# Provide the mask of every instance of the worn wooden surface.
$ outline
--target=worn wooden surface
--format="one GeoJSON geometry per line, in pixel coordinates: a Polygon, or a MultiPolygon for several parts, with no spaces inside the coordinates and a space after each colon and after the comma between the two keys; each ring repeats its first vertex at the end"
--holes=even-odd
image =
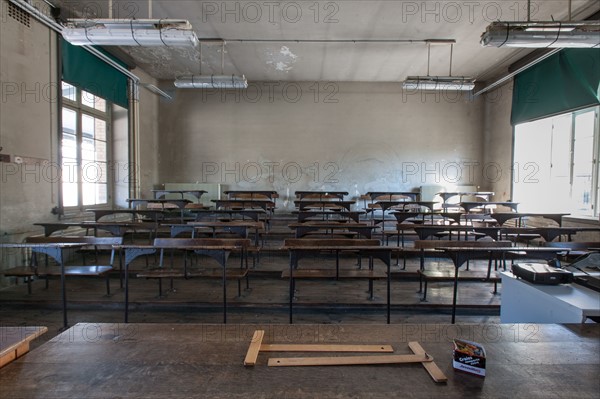
{"type": "MultiPolygon", "coordinates": [[[[34,339],[47,332],[47,327],[43,326],[22,326],[20,327],[0,327],[0,368],[29,352],[30,342],[34,339]]],[[[0,388],[0,394],[4,391],[0,388]]]]}
{"type": "Polygon", "coordinates": [[[48,397],[53,398],[191,398],[195,397],[224,398],[392,398],[396,397],[427,398],[517,397],[536,398],[597,398],[599,390],[600,358],[600,326],[594,324],[565,326],[555,325],[501,325],[491,324],[469,325],[425,324],[371,325],[275,325],[79,324],[0,370],[0,388],[12,398],[48,397]],[[407,342],[418,341],[449,379],[446,384],[435,384],[420,364],[270,368],[266,365],[271,354],[260,354],[254,368],[244,367],[243,362],[252,337],[256,329],[264,329],[266,342],[375,344],[388,343],[394,346],[397,354],[411,354],[407,342]],[[452,338],[472,340],[483,344],[487,353],[487,376],[483,378],[452,371],[452,338]]]}

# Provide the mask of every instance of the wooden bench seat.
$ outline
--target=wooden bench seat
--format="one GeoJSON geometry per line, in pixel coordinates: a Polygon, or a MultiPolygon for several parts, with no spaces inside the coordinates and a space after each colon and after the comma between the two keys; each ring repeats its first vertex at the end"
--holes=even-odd
{"type": "MultiPolygon", "coordinates": [[[[421,301],[426,301],[428,284],[430,282],[453,282],[455,277],[454,274],[454,269],[450,270],[437,271],[429,270],[418,270],[420,283],[418,292],[422,292],[423,294],[421,301]]],[[[472,271],[461,270],[458,275],[458,280],[462,282],[473,282],[494,283],[494,288],[493,293],[497,294],[497,285],[501,280],[500,275],[496,272],[492,273],[488,279],[487,273],[472,271]]]]}

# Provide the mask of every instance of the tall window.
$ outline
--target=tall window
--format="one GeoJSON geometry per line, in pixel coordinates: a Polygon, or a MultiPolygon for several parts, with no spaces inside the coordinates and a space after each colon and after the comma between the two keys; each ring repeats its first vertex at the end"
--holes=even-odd
{"type": "Polygon", "coordinates": [[[563,212],[582,217],[598,217],[599,196],[598,181],[600,171],[598,161],[600,155],[599,120],[599,106],[526,123],[515,125],[513,200],[520,203],[519,210],[527,212],[563,212]]]}
{"type": "Polygon", "coordinates": [[[63,82],[62,87],[63,106],[62,111],[62,132],[61,139],[63,206],[82,208],[86,206],[107,204],[109,191],[108,182],[108,135],[109,107],[107,101],[90,93],[63,82]]]}

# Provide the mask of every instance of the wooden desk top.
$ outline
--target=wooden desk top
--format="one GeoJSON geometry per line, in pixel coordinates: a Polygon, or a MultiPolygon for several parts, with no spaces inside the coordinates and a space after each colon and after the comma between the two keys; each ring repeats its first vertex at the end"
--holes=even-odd
{"type": "MultiPolygon", "coordinates": [[[[452,325],[447,324],[281,325],[111,324],[95,323],[76,325],[0,371],[0,387],[20,398],[48,397],[96,399],[108,397],[166,399],[199,397],[222,398],[341,398],[350,397],[393,398],[404,392],[415,398],[465,398],[475,396],[488,398],[513,397],[530,397],[536,392],[538,397],[597,397],[600,368],[600,324],[561,325],[547,324],[500,325],[496,324],[452,325]],[[264,343],[349,344],[391,344],[398,355],[411,353],[406,342],[418,341],[449,379],[446,384],[435,384],[420,364],[363,366],[267,367],[268,358],[287,356],[307,356],[302,353],[260,353],[255,367],[244,367],[243,362],[255,329],[265,329],[264,343]],[[452,338],[475,341],[483,345],[487,353],[487,376],[483,378],[452,371],[452,338]]],[[[324,354],[334,356],[348,356],[348,354],[324,354]]]]}
{"type": "Polygon", "coordinates": [[[328,221],[321,222],[317,221],[313,222],[295,223],[288,224],[288,227],[292,229],[299,228],[307,227],[312,228],[335,229],[342,229],[356,227],[363,228],[361,227],[374,229],[378,227],[371,224],[364,223],[346,222],[339,223],[328,221]]]}
{"type": "Polygon", "coordinates": [[[459,196],[459,197],[461,201],[463,196],[469,196],[485,198],[489,199],[492,196],[496,194],[493,192],[470,192],[465,191],[461,192],[439,192],[435,195],[439,195],[443,200],[445,202],[450,198],[454,196],[459,196]]]}
{"type": "Polygon", "coordinates": [[[252,196],[257,195],[264,196],[270,199],[277,198],[278,198],[278,194],[276,191],[272,190],[227,190],[229,191],[224,191],[224,194],[229,196],[242,195],[248,195],[252,196]]]}
{"type": "Polygon", "coordinates": [[[295,196],[301,200],[307,197],[311,197],[316,198],[323,199],[323,197],[337,198],[341,200],[347,195],[350,194],[346,191],[312,191],[295,191],[295,196]]]}
{"type": "Polygon", "coordinates": [[[19,327],[0,327],[0,368],[29,352],[29,342],[47,332],[47,327],[43,326],[21,326],[19,327]]]}
{"type": "Polygon", "coordinates": [[[380,197],[391,197],[388,199],[390,199],[394,196],[402,196],[412,198],[412,200],[416,200],[420,197],[420,192],[395,192],[391,191],[387,192],[384,191],[380,192],[368,192],[364,195],[369,199],[374,200],[380,197]]]}
{"type": "Polygon", "coordinates": [[[562,224],[562,217],[570,215],[567,213],[524,213],[520,212],[512,213],[494,213],[487,215],[491,218],[495,219],[501,226],[507,221],[511,219],[521,219],[525,217],[538,217],[550,219],[556,222],[560,227],[562,224]]]}
{"type": "Polygon", "coordinates": [[[211,221],[201,222],[203,221],[188,222],[185,226],[202,227],[216,227],[214,228],[223,227],[237,227],[258,228],[256,229],[264,228],[264,222],[260,221],[252,221],[236,220],[231,221],[211,221]]]}
{"type": "Polygon", "coordinates": [[[398,206],[399,208],[400,206],[404,209],[407,206],[413,205],[426,207],[432,210],[437,202],[435,201],[376,201],[375,204],[379,205],[384,211],[390,208],[398,206]]]}
{"type": "Polygon", "coordinates": [[[185,194],[189,194],[195,197],[199,200],[202,196],[204,194],[208,192],[204,190],[174,190],[156,189],[151,190],[154,194],[156,199],[161,199],[159,198],[164,197],[169,194],[180,194],[183,200],[185,194]]]}
{"type": "Polygon", "coordinates": [[[472,209],[481,207],[485,210],[486,207],[493,206],[502,206],[512,208],[516,213],[519,203],[509,201],[501,202],[477,201],[464,201],[457,204],[468,212],[470,212],[472,209]]]}

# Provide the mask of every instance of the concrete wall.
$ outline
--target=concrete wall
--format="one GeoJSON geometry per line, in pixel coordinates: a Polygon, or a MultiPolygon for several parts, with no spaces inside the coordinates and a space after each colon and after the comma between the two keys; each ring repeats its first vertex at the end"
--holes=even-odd
{"type": "Polygon", "coordinates": [[[486,179],[490,190],[496,193],[495,201],[506,201],[512,199],[512,178],[513,176],[512,165],[513,130],[510,120],[512,104],[512,99],[513,81],[510,82],[486,94],[483,99],[484,105],[484,163],[489,166],[490,171],[494,169],[501,172],[496,174],[491,173],[486,179]]]}
{"type": "MultiPolygon", "coordinates": [[[[139,184],[140,194],[142,198],[152,198],[153,196],[151,191],[159,181],[158,172],[159,143],[158,139],[159,135],[159,129],[157,121],[159,113],[159,104],[161,101],[161,97],[143,88],[140,88],[139,111],[139,152],[136,167],[139,172],[140,180],[139,184]]],[[[133,71],[140,78],[142,82],[157,85],[157,81],[141,69],[137,68],[133,71]]]]}
{"type": "Polygon", "coordinates": [[[159,116],[160,142],[159,182],[186,182],[219,183],[238,189],[262,188],[277,190],[283,198],[283,203],[297,190],[346,190],[354,197],[369,191],[391,190],[406,191],[416,189],[425,184],[458,185],[476,185],[485,190],[480,167],[483,163],[483,101],[449,94],[403,93],[399,84],[364,83],[294,83],[259,82],[251,84],[248,91],[242,93],[192,90],[178,90],[172,103],[161,103],[159,116]]]}
{"type": "Polygon", "coordinates": [[[0,162],[0,233],[5,241],[19,240],[22,235],[40,231],[32,223],[57,219],[51,213],[51,209],[58,205],[57,160],[57,112],[56,99],[59,92],[56,71],[56,35],[31,17],[29,28],[9,16],[7,2],[2,1],[0,9],[0,80],[1,84],[0,113],[0,144],[3,148],[1,154],[10,155],[10,162],[0,162]]]}

